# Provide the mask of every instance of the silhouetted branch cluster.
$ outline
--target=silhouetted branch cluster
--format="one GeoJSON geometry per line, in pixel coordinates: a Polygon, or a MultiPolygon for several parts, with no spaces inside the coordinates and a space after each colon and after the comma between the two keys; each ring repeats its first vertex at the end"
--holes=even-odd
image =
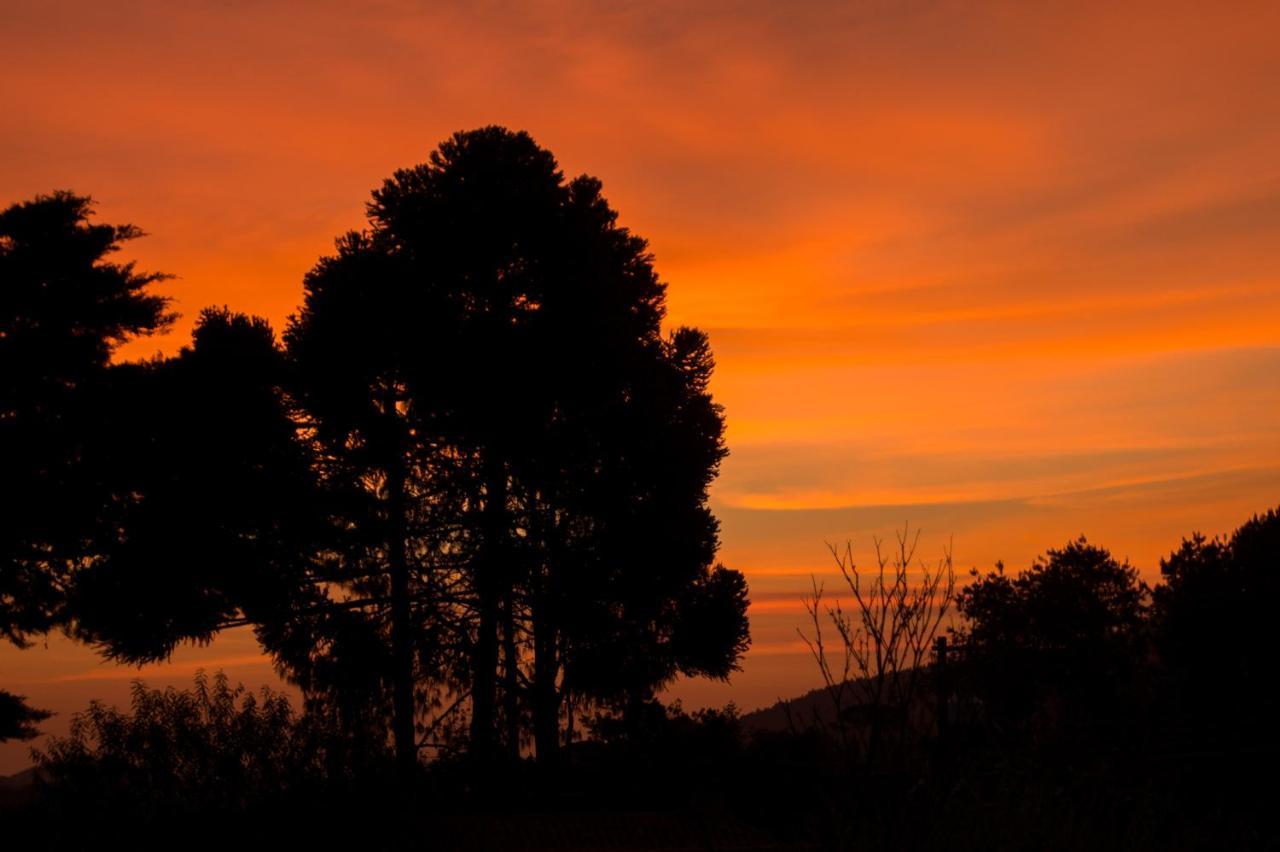
{"type": "Polygon", "coordinates": [[[51,712],[30,707],[23,696],[16,695],[4,690],[0,690],[0,742],[11,740],[29,740],[35,738],[39,732],[37,725],[51,717],[51,712]]]}
{"type": "Polygon", "coordinates": [[[842,549],[829,545],[853,604],[849,611],[840,602],[824,603],[825,590],[814,578],[812,596],[803,602],[811,620],[811,634],[799,631],[820,670],[831,705],[832,717],[828,720],[855,761],[867,763],[901,760],[903,747],[922,720],[921,703],[926,685],[922,676],[933,652],[935,639],[954,602],[956,581],[949,547],[934,567],[915,560],[921,531],[912,536],[909,526],[898,532],[893,553],[886,553],[881,540],[875,539],[876,565],[869,573],[857,567],[850,542],[842,549]],[[833,627],[838,645],[831,650],[824,631],[825,621],[833,627]]]}

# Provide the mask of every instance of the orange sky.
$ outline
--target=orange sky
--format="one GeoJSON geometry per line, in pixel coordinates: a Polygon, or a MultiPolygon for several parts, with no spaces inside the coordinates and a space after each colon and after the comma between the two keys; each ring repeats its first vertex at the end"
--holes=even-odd
{"type": "MultiPolygon", "coordinates": [[[[746,571],[753,588],[755,649],[730,687],[680,685],[687,701],[757,705],[810,686],[816,674],[794,643],[809,573],[830,574],[824,542],[853,538],[859,555],[903,520],[923,528],[929,557],[953,536],[957,565],[987,567],[998,557],[1015,567],[1083,532],[1155,576],[1159,557],[1193,529],[1220,534],[1280,498],[1280,4],[1264,3],[669,2],[367,3],[102,2],[6,2],[0,13],[0,204],[63,186],[96,196],[103,221],[134,221],[153,235],[129,248],[142,266],[180,275],[166,287],[187,318],[170,337],[130,348],[132,356],[176,349],[201,305],[223,303],[281,321],[299,301],[301,276],[340,231],[359,225],[366,194],[395,168],[420,161],[449,132],[492,122],[529,130],[569,171],[597,174],[625,223],[649,239],[670,292],[671,320],[708,328],[720,362],[714,390],[728,412],[731,454],[713,497],[724,526],[723,561],[746,571]]],[[[53,637],[47,649],[0,650],[0,683],[66,715],[95,694],[119,701],[131,675],[53,637]]],[[[271,677],[246,635],[233,635],[146,673],[154,683],[183,682],[201,660],[253,685],[271,677]]],[[[25,746],[0,747],[0,773],[25,764],[25,746]]]]}

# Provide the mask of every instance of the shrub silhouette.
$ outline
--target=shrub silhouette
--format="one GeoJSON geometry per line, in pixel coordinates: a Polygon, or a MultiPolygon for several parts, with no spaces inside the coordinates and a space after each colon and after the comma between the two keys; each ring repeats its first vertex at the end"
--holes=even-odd
{"type": "Polygon", "coordinates": [[[1145,656],[1145,617],[1150,593],[1133,567],[1081,537],[1037,560],[1028,570],[1011,578],[1000,565],[994,572],[976,576],[956,597],[963,623],[955,634],[961,656],[988,708],[1013,724],[1031,713],[1060,712],[1075,720],[1091,719],[1119,695],[1145,656]]]}
{"type": "Polygon", "coordinates": [[[34,755],[53,806],[69,814],[82,810],[119,817],[130,813],[144,820],[169,819],[185,813],[230,813],[352,781],[360,768],[376,765],[383,751],[377,742],[354,743],[333,721],[320,715],[296,713],[286,697],[265,688],[256,695],[234,685],[220,671],[211,677],[200,671],[192,689],[149,690],[141,680],[134,681],[128,713],[98,702],[74,716],[66,737],[53,737],[34,755]]]}

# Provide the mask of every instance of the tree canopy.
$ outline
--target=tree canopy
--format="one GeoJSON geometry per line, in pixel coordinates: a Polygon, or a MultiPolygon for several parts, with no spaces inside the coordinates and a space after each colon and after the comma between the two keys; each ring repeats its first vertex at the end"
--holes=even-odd
{"type": "MultiPolygon", "coordinates": [[[[0,210],[0,637],[24,648],[32,634],[42,633],[70,618],[64,598],[75,568],[92,555],[87,544],[101,527],[107,496],[101,477],[105,456],[92,450],[100,417],[111,403],[105,391],[112,352],[128,339],[162,330],[171,322],[166,299],[149,291],[165,275],[139,273],[132,263],[113,263],[108,258],[126,242],[142,235],[139,228],[91,223],[92,199],[63,190],[0,210]]],[[[29,738],[47,713],[27,707],[19,697],[0,690],[0,738],[29,738]]]]}
{"type": "Polygon", "coordinates": [[[425,744],[457,746],[444,732],[468,728],[468,752],[481,764],[533,744],[540,760],[552,760],[576,713],[638,707],[678,674],[727,678],[749,643],[743,575],[715,564],[719,527],[706,502],[725,452],[723,413],[708,391],[714,362],[706,335],[690,327],[663,332],[665,292],[644,240],[620,226],[594,177],[565,178],[553,156],[524,133],[488,127],[451,136],[421,165],[398,171],[372,194],[366,229],[345,234],[304,279],[304,301],[278,341],[267,322],[222,308],[202,312],[189,345],[171,357],[112,364],[119,343],[167,326],[166,302],[147,289],[162,278],[102,259],[140,230],[89,224],[89,200],[65,192],[13,207],[0,216],[0,270],[4,271],[0,353],[4,358],[3,463],[11,484],[3,528],[0,627],[12,641],[57,626],[126,663],[165,659],[180,641],[206,642],[228,626],[251,625],[284,674],[353,724],[389,727],[405,772],[425,744]]]}
{"type": "Polygon", "coordinates": [[[1144,652],[1148,591],[1135,568],[1082,537],[1058,549],[1051,549],[1027,570],[1011,578],[1000,565],[996,571],[977,576],[957,594],[957,608],[965,620],[957,635],[965,658],[979,674],[994,710],[1020,715],[1047,690],[1070,703],[1096,704],[1112,700],[1144,652]]]}
{"type": "Polygon", "coordinates": [[[1280,509],[1254,516],[1225,538],[1209,539],[1197,533],[1189,537],[1161,564],[1163,580],[1154,593],[1154,619],[1156,647],[1179,681],[1182,702],[1190,705],[1203,718],[1237,717],[1229,724],[1216,726],[1220,732],[1253,730],[1253,725],[1240,726],[1241,717],[1269,722],[1277,707],[1270,681],[1277,665],[1270,649],[1274,600],[1280,591],[1280,509]],[[1224,689],[1242,698],[1238,703],[1224,703],[1221,697],[1224,689]]]}
{"type": "Polygon", "coordinates": [[[304,305],[285,333],[298,399],[312,420],[325,469],[362,485],[379,506],[368,547],[348,554],[352,576],[385,576],[398,718],[410,714],[409,679],[434,670],[452,690],[470,694],[470,747],[478,756],[491,752],[501,720],[507,750],[519,753],[525,713],[533,714],[540,756],[555,751],[563,704],[575,695],[599,701],[660,686],[680,671],[724,677],[746,645],[745,588],[740,576],[713,566],[717,525],[706,506],[707,488],[724,454],[722,414],[706,390],[713,364],[704,334],[689,328],[662,335],[664,291],[642,240],[619,226],[593,177],[566,181],[551,155],[525,134],[491,127],[452,136],[423,165],[397,172],[372,195],[368,230],[346,234],[306,278],[304,305]]]}
{"type": "Polygon", "coordinates": [[[21,647],[31,633],[46,630],[61,618],[60,593],[104,502],[100,474],[93,466],[103,460],[85,452],[107,400],[103,393],[112,352],[129,339],[163,330],[171,321],[166,299],[149,289],[166,276],[138,272],[132,263],[114,263],[108,259],[122,244],[143,234],[135,226],[92,223],[92,199],[69,192],[56,192],[0,210],[0,482],[4,482],[0,521],[0,634],[21,647]]]}

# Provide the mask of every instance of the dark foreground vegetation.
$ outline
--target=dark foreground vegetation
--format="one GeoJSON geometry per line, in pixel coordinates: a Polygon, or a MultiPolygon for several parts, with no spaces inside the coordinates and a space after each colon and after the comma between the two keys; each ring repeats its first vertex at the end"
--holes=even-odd
{"type": "MultiPolygon", "coordinates": [[[[304,300],[279,339],[263,319],[206,309],[182,352],[137,363],[112,360],[118,345],[171,324],[160,276],[109,259],[138,229],[92,223],[89,200],[64,191],[0,211],[0,635],[18,647],[57,629],[126,664],[163,659],[181,642],[205,642],[229,627],[248,627],[304,700],[248,693],[214,674],[185,691],[136,689],[128,711],[94,705],[39,753],[31,785],[0,791],[4,833],[26,849],[71,848],[124,836],[133,848],[310,845],[326,848],[619,849],[1098,849],[1267,848],[1280,840],[1266,813],[1278,745],[1268,618],[1280,586],[1280,514],[1255,517],[1224,541],[1192,536],[1164,562],[1164,579],[1152,590],[1104,549],[1074,540],[1017,575],[998,570],[958,584],[949,558],[923,565],[907,530],[868,572],[833,550],[846,584],[839,609],[815,586],[805,635],[826,687],[808,698],[742,717],[733,708],[689,714],[656,698],[677,675],[727,678],[749,645],[744,577],[715,562],[719,529],[706,497],[724,454],[723,413],[707,391],[713,363],[707,337],[693,328],[661,332],[665,296],[642,240],[619,227],[594,178],[564,179],[553,158],[526,135],[490,128],[454,135],[423,165],[396,173],[372,196],[366,230],[345,234],[304,280],[304,300]]],[[[33,739],[46,713],[0,691],[0,738],[33,739]]]]}
{"type": "MultiPolygon", "coordinates": [[[[483,769],[461,749],[424,765],[408,786],[399,780],[387,739],[360,739],[321,709],[297,714],[281,697],[234,690],[223,677],[199,678],[193,690],[158,692],[137,685],[131,712],[94,706],[39,754],[39,781],[13,824],[34,825],[67,843],[110,826],[179,834],[204,824],[266,840],[357,843],[366,848],[542,849],[1267,849],[1279,842],[1269,775],[1280,755],[1265,609],[1275,587],[1280,548],[1280,512],[1252,518],[1226,540],[1189,539],[1165,561],[1163,581],[1148,590],[1129,566],[1081,539],[1014,575],[1001,569],[974,577],[951,598],[949,570],[889,559],[866,573],[843,561],[851,582],[840,611],[825,610],[818,595],[810,637],[832,676],[826,688],[742,717],[733,707],[691,713],[650,700],[635,715],[596,713],[550,769],[526,757],[483,769]],[[952,599],[960,612],[954,627],[939,626],[952,599]],[[917,666],[913,648],[928,649],[917,666]]],[[[222,846],[222,834],[191,840],[222,846]]]]}

